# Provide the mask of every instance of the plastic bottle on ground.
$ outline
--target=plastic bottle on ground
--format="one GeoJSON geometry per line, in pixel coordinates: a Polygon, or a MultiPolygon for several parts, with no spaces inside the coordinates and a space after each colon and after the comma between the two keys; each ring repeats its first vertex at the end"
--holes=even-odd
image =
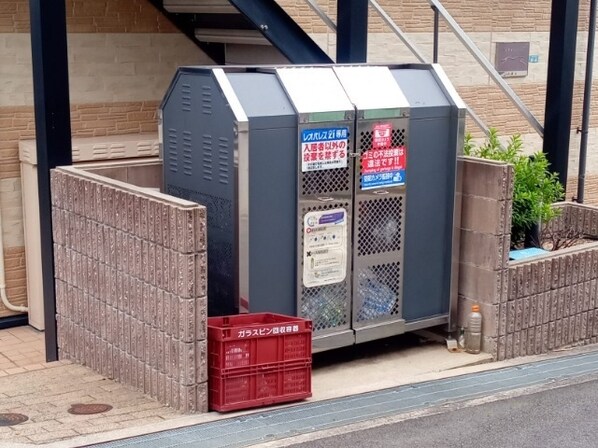
{"type": "Polygon", "coordinates": [[[462,326],[459,330],[458,339],[457,338],[458,348],[461,350],[465,350],[465,330],[462,326]]]}
{"type": "Polygon", "coordinates": [[[467,319],[467,326],[465,342],[466,350],[469,353],[476,354],[480,353],[482,337],[482,317],[479,305],[473,305],[472,310],[467,319]]]}

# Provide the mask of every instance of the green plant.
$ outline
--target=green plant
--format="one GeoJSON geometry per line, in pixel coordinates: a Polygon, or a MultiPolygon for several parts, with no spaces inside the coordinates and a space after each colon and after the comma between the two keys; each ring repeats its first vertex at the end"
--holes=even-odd
{"type": "Polygon", "coordinates": [[[540,223],[547,223],[561,212],[552,207],[553,203],[562,200],[564,196],[564,190],[558,179],[558,174],[549,172],[549,163],[544,152],[537,152],[530,156],[522,153],[523,143],[520,134],[512,135],[506,145],[501,145],[496,129],[491,129],[487,138],[480,146],[476,145],[470,134],[466,135],[464,145],[464,153],[470,156],[506,162],[514,166],[514,182],[511,244],[514,248],[522,243],[526,234],[536,225],[540,223]]]}

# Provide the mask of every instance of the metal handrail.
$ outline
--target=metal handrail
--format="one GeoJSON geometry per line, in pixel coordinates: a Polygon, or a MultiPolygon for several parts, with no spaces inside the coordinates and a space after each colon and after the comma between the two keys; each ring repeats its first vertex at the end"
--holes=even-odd
{"type": "Polygon", "coordinates": [[[439,0],[428,0],[431,6],[437,10],[447,23],[453,32],[470,53],[483,68],[491,78],[501,89],[511,101],[537,133],[543,138],[544,134],[543,127],[510,86],[500,75],[481,51],[463,30],[443,6],[439,0]]]}
{"type": "MultiPolygon", "coordinates": [[[[420,62],[425,63],[429,63],[428,59],[423,54],[401,29],[375,0],[369,0],[370,6],[380,15],[383,20],[402,41],[420,62]]],[[[304,0],[308,5],[324,22],[330,29],[336,32],[337,28],[333,20],[321,9],[316,0],[304,0]]],[[[466,106],[468,114],[480,129],[487,135],[489,134],[489,129],[477,114],[468,106],[466,106]]]]}
{"type": "MultiPolygon", "coordinates": [[[[428,59],[423,55],[416,46],[378,3],[376,0],[369,0],[370,5],[380,16],[383,20],[394,32],[421,63],[429,63],[428,59]]],[[[473,110],[473,109],[466,104],[467,112],[479,128],[487,135],[489,135],[489,129],[477,114],[473,110]]]]}
{"type": "Polygon", "coordinates": [[[308,5],[320,18],[329,28],[336,32],[337,27],[333,20],[319,7],[316,0],[305,0],[308,5]]]}
{"type": "MultiPolygon", "coordinates": [[[[542,139],[544,135],[544,130],[541,124],[504,79],[500,75],[481,51],[463,30],[441,3],[440,0],[428,0],[435,13],[435,21],[439,13],[447,23],[453,32],[474,58],[481,66],[509,99],[538,134],[542,139]]],[[[372,8],[401,40],[420,62],[424,63],[428,63],[427,59],[401,29],[375,0],[369,0],[369,3],[372,8]]],[[[315,13],[334,31],[336,31],[336,25],[318,5],[316,0],[305,0],[315,13]]],[[[467,105],[467,111],[475,123],[488,135],[488,128],[474,111],[467,105]]]]}

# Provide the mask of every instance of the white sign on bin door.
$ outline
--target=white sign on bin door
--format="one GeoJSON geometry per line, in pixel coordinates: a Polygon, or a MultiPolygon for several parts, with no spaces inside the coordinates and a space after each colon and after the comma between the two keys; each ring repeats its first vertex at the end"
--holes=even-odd
{"type": "Polygon", "coordinates": [[[304,218],[304,249],[303,286],[308,287],[316,287],[340,282],[344,280],[346,276],[347,244],[347,213],[345,209],[339,208],[330,210],[308,212],[304,218]]]}
{"type": "Polygon", "coordinates": [[[337,127],[333,128],[306,129],[301,132],[302,172],[315,171],[328,169],[347,168],[348,141],[348,133],[349,131],[347,127],[337,127]]]}

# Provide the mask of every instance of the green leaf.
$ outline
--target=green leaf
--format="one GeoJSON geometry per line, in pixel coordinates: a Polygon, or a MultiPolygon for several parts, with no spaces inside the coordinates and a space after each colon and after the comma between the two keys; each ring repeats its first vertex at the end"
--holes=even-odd
{"type": "Polygon", "coordinates": [[[550,172],[548,160],[543,152],[537,152],[530,156],[523,154],[523,142],[520,134],[516,134],[510,137],[505,148],[501,144],[497,129],[490,129],[488,137],[479,147],[475,145],[470,134],[465,137],[464,148],[464,153],[470,156],[500,161],[514,165],[514,180],[512,226],[511,233],[512,245],[518,244],[523,238],[526,230],[536,223],[546,223],[557,216],[560,211],[553,209],[552,204],[562,200],[564,196],[564,190],[558,179],[558,174],[550,172]]]}

